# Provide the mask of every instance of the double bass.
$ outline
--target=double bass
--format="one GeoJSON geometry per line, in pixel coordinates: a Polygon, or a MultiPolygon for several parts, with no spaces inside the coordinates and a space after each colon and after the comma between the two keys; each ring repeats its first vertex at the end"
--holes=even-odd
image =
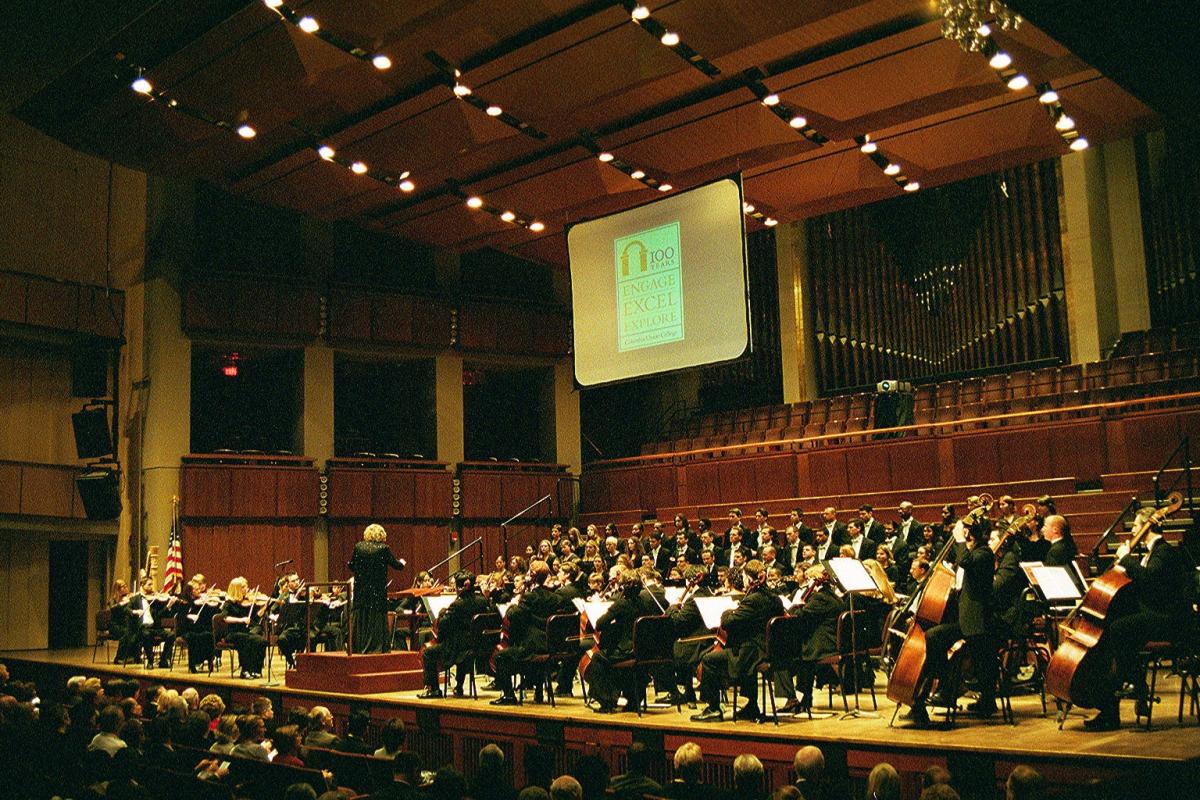
{"type": "MultiPolygon", "coordinates": [[[[913,595],[908,604],[916,604],[888,682],[886,696],[898,705],[913,706],[920,694],[927,658],[926,630],[943,623],[955,587],[956,573],[945,565],[945,561],[955,541],[952,535],[947,538],[922,586],[913,595]]],[[[986,493],[980,495],[980,505],[966,514],[962,524],[973,524],[990,511],[994,499],[986,493]]]]}
{"type": "MultiPolygon", "coordinates": [[[[1125,614],[1136,601],[1129,576],[1118,563],[1092,582],[1081,602],[1060,626],[1060,642],[1049,662],[1045,677],[1045,690],[1068,705],[1098,709],[1111,694],[1113,659],[1103,657],[1102,643],[1109,621],[1125,614]]],[[[1147,516],[1133,533],[1128,543],[1131,550],[1137,547],[1155,526],[1181,507],[1183,500],[1181,493],[1175,492],[1168,497],[1165,505],[1147,516]]]]}

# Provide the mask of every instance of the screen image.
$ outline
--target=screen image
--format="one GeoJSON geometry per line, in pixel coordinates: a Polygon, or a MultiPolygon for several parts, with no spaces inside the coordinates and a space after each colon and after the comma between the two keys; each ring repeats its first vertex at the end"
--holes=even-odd
{"type": "Polygon", "coordinates": [[[726,178],[652,203],[571,227],[568,238],[574,317],[574,350],[576,379],[580,385],[589,386],[737,358],[746,351],[749,341],[745,243],[741,188],[738,180],[726,178]]]}

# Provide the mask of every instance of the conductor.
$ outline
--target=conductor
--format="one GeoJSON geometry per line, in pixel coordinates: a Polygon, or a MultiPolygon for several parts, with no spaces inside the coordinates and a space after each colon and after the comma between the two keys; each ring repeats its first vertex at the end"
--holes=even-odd
{"type": "Polygon", "coordinates": [[[387,533],[380,524],[370,524],[363,531],[363,541],[356,543],[352,557],[348,564],[354,580],[352,599],[352,646],[355,653],[370,653],[387,652],[390,643],[387,627],[387,584],[388,566],[398,570],[405,568],[406,562],[395,557],[386,543],[387,533]]]}

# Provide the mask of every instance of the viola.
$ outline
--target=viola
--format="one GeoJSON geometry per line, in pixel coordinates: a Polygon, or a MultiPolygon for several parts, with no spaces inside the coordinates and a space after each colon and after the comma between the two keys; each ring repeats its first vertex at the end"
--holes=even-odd
{"type": "MultiPolygon", "coordinates": [[[[1097,658],[1096,653],[1103,650],[1102,643],[1109,621],[1124,615],[1135,600],[1131,580],[1122,566],[1116,564],[1092,583],[1084,597],[1060,627],[1060,642],[1048,664],[1045,677],[1045,690],[1055,697],[1069,704],[1086,708],[1099,708],[1111,695],[1110,659],[1097,658]]],[[[1149,515],[1131,536],[1129,543],[1130,550],[1138,546],[1152,529],[1183,504],[1182,493],[1176,492],[1170,495],[1165,505],[1149,515]]]]}

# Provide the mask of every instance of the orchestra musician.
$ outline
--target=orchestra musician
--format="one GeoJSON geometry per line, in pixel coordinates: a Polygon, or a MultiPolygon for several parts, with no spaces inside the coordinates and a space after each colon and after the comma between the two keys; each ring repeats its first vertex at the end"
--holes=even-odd
{"type": "Polygon", "coordinates": [[[129,613],[129,623],[126,631],[125,650],[126,657],[135,656],[140,650],[144,655],[144,663],[148,669],[154,667],[153,652],[157,645],[162,644],[158,662],[158,668],[169,669],[173,650],[174,633],[166,631],[161,624],[162,617],[167,616],[178,601],[177,596],[156,592],[153,577],[146,576],[141,579],[138,592],[129,596],[125,605],[129,613]]]}
{"type": "Polygon", "coordinates": [[[240,678],[249,679],[261,677],[266,651],[266,641],[257,629],[262,620],[255,608],[261,604],[265,612],[266,597],[250,592],[246,578],[239,576],[231,580],[227,588],[225,602],[222,608],[227,627],[226,639],[237,649],[241,670],[240,678]]]}
{"type": "Polygon", "coordinates": [[[130,591],[127,581],[121,579],[115,579],[109,597],[110,622],[109,627],[110,635],[117,640],[118,644],[114,663],[122,664],[131,659],[136,658],[140,648],[140,640],[131,634],[131,630],[134,626],[134,621],[129,611],[130,591]]]}
{"type": "Polygon", "coordinates": [[[691,709],[696,707],[696,698],[693,680],[697,667],[712,641],[694,598],[709,595],[707,579],[707,573],[701,573],[701,567],[688,567],[683,576],[689,585],[700,579],[701,581],[696,591],[688,594],[683,602],[667,608],[667,616],[671,619],[675,638],[673,649],[673,666],[675,685],[670,698],[671,703],[678,705],[687,704],[691,709]]]}
{"type": "Polygon", "coordinates": [[[1041,559],[1046,566],[1069,566],[1078,553],[1078,548],[1070,532],[1069,524],[1064,516],[1052,513],[1043,520],[1041,534],[1047,545],[1041,559]]]}
{"type": "Polygon", "coordinates": [[[491,608],[489,601],[478,592],[474,573],[467,570],[461,570],[451,576],[458,593],[456,599],[442,611],[436,622],[436,641],[429,642],[421,651],[426,689],[421,698],[440,698],[444,696],[439,684],[439,672],[452,664],[455,670],[455,681],[454,696],[459,697],[463,696],[465,679],[472,668],[474,655],[471,639],[472,620],[476,615],[487,613],[491,608]]]}
{"type": "Polygon", "coordinates": [[[277,615],[275,622],[278,646],[288,668],[295,669],[295,653],[304,648],[306,637],[305,627],[306,619],[304,597],[301,597],[302,581],[296,572],[288,573],[282,580],[276,598],[277,615]]]}
{"type": "MultiPolygon", "coordinates": [[[[990,527],[990,520],[968,514],[954,526],[955,534],[954,559],[960,571],[961,588],[958,595],[957,618],[951,617],[927,630],[926,690],[935,678],[939,681],[941,698],[951,704],[955,699],[948,695],[957,688],[948,686],[949,648],[960,639],[964,639],[978,680],[980,697],[967,711],[981,717],[989,717],[996,712],[995,694],[998,665],[994,615],[993,580],[995,571],[995,556],[985,544],[990,527]]],[[[909,717],[918,725],[929,725],[929,719],[925,706],[925,696],[918,694],[909,717]]]]}
{"type": "Polygon", "coordinates": [[[541,702],[540,681],[529,674],[527,661],[531,656],[546,653],[548,645],[545,633],[547,618],[564,610],[563,600],[545,585],[550,570],[544,561],[534,560],[525,579],[525,589],[517,603],[509,607],[506,622],[509,639],[509,645],[496,653],[496,684],[502,693],[501,697],[491,701],[492,705],[516,705],[518,701],[515,695],[513,679],[518,672],[526,672],[525,684],[537,686],[534,702],[541,702]]]}
{"type": "Polygon", "coordinates": [[[804,544],[812,544],[815,540],[813,529],[803,522],[803,513],[801,509],[797,508],[792,508],[789,513],[788,528],[794,528],[801,543],[804,544]]]}
{"type": "Polygon", "coordinates": [[[1118,692],[1124,682],[1133,683],[1138,716],[1149,716],[1150,697],[1145,682],[1145,674],[1139,667],[1139,653],[1148,641],[1175,642],[1189,634],[1191,623],[1194,588],[1191,565],[1181,548],[1165,540],[1156,525],[1145,538],[1145,553],[1131,553],[1127,542],[1116,551],[1117,563],[1131,581],[1136,608],[1108,623],[1097,656],[1115,665],[1110,691],[1106,692],[1108,700],[1094,717],[1085,721],[1085,728],[1092,731],[1111,731],[1120,727],[1118,692]]]}
{"type": "Polygon", "coordinates": [[[224,598],[219,591],[210,593],[206,575],[197,572],[189,581],[190,603],[184,607],[179,629],[187,644],[189,673],[196,673],[201,664],[208,663],[211,672],[212,661],[215,655],[212,631],[212,619],[218,612],[224,598]]]}
{"type": "Polygon", "coordinates": [[[720,701],[721,688],[727,682],[735,683],[748,701],[741,710],[734,709],[734,717],[757,719],[760,715],[756,699],[756,668],[765,655],[766,626],[770,618],[783,614],[783,605],[780,599],[766,590],[762,562],[755,559],[746,563],[743,568],[747,582],[747,592],[737,607],[727,611],[722,615],[721,626],[727,637],[724,647],[711,649],[702,659],[701,698],[707,706],[691,720],[700,722],[721,721],[723,717],[720,701]]]}
{"type": "Polygon", "coordinates": [[[805,713],[811,710],[817,666],[821,660],[837,653],[837,619],[847,607],[845,601],[828,575],[824,565],[818,564],[808,568],[804,575],[808,590],[804,602],[791,606],[788,610],[789,615],[798,616],[806,621],[801,636],[804,640],[799,661],[792,665],[778,665],[773,676],[776,695],[790,698],[788,703],[780,709],[780,713],[805,713]]]}
{"type": "Polygon", "coordinates": [[[613,664],[631,658],[633,654],[633,629],[635,620],[641,615],[642,609],[638,599],[642,586],[637,570],[621,569],[615,578],[620,592],[608,610],[594,625],[599,638],[599,650],[593,654],[588,673],[591,697],[599,704],[595,711],[602,714],[616,713],[618,696],[625,695],[628,710],[635,710],[639,705],[637,692],[644,692],[644,687],[639,685],[636,670],[625,670],[622,676],[613,668],[613,664]]]}
{"type": "Polygon", "coordinates": [[[352,624],[354,653],[387,652],[390,648],[387,622],[388,600],[387,596],[388,568],[402,570],[406,565],[404,559],[397,559],[386,544],[387,532],[381,525],[371,524],[364,529],[363,540],[356,543],[348,567],[354,578],[355,584],[353,593],[352,624]]]}

